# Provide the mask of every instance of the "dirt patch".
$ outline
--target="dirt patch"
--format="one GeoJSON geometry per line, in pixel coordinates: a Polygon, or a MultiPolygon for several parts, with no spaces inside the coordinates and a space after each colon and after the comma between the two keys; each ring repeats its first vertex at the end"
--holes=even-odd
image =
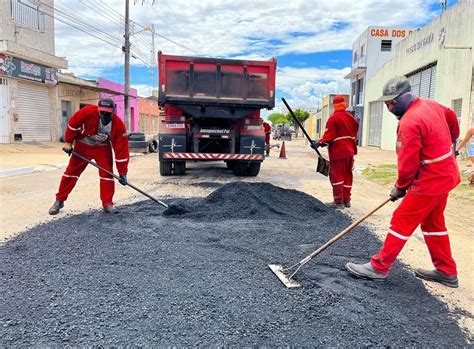
{"type": "Polygon", "coordinates": [[[42,224],[0,246],[0,293],[3,297],[0,312],[0,346],[88,345],[141,346],[354,346],[461,346],[467,344],[467,339],[442,303],[428,293],[421,282],[397,262],[387,284],[353,279],[342,267],[348,260],[365,261],[381,245],[366,227],[359,227],[304,268],[298,278],[304,288],[287,290],[267,267],[269,263],[293,264],[330,238],[350,223],[349,218],[339,212],[328,210],[317,199],[294,190],[286,190],[263,183],[234,183],[216,191],[204,199],[180,200],[183,205],[193,208],[220,208],[211,221],[212,211],[202,210],[200,215],[163,216],[150,200],[122,207],[121,214],[111,216],[95,211],[42,224]],[[252,218],[242,218],[236,211],[255,205],[259,211],[252,218]],[[281,201],[277,212],[270,211],[268,203],[277,198],[281,201]],[[304,213],[304,219],[296,219],[304,213]]]}

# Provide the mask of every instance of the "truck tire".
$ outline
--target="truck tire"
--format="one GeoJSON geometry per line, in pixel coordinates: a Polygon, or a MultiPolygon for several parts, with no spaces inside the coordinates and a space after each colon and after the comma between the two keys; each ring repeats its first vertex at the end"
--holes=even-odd
{"type": "Polygon", "coordinates": [[[158,150],[158,141],[154,139],[150,141],[149,140],[148,149],[149,147],[149,152],[152,153],[156,153],[158,150]]]}
{"type": "Polygon", "coordinates": [[[170,176],[172,173],[172,162],[170,161],[160,161],[159,163],[160,175],[163,176],[170,176]]]}
{"type": "Polygon", "coordinates": [[[232,170],[234,163],[234,161],[225,161],[226,165],[229,170],[232,170]]]}
{"type": "Polygon", "coordinates": [[[248,162],[242,161],[235,161],[232,167],[233,174],[237,176],[245,176],[247,172],[248,162]]]}
{"type": "Polygon", "coordinates": [[[261,162],[250,162],[248,166],[247,173],[248,176],[257,176],[259,173],[261,166],[261,162]]]}
{"type": "Polygon", "coordinates": [[[185,175],[186,169],[186,162],[184,161],[175,161],[177,162],[173,162],[174,166],[174,175],[185,175]]]}
{"type": "Polygon", "coordinates": [[[148,151],[148,142],[144,140],[142,141],[137,141],[133,140],[135,141],[129,141],[129,149],[131,152],[138,153],[145,153],[145,155],[148,151]]]}

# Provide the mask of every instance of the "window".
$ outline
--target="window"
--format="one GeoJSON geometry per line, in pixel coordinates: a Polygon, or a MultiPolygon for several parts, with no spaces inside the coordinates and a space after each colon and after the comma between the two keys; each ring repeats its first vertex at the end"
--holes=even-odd
{"type": "Polygon", "coordinates": [[[364,57],[365,53],[365,44],[363,44],[360,49],[360,56],[361,58],[364,57]]]}
{"type": "Polygon", "coordinates": [[[381,40],[381,51],[386,52],[390,52],[392,48],[392,40],[381,40]]]}
{"type": "Polygon", "coordinates": [[[43,32],[45,28],[45,24],[44,13],[40,10],[40,6],[32,0],[11,0],[11,18],[16,22],[27,27],[43,32]]]}
{"type": "Polygon", "coordinates": [[[355,51],[353,57],[353,63],[356,63],[358,58],[358,53],[359,52],[355,51]]]}
{"type": "Polygon", "coordinates": [[[426,98],[434,99],[435,95],[436,79],[436,72],[437,68],[436,63],[431,63],[433,64],[428,65],[410,73],[406,75],[410,83],[413,94],[419,97],[426,98]]]}
{"type": "Polygon", "coordinates": [[[460,125],[461,123],[462,105],[462,99],[454,99],[456,100],[452,100],[451,106],[457,117],[458,124],[460,125]]]}
{"type": "Polygon", "coordinates": [[[364,83],[364,78],[363,77],[357,80],[357,105],[363,104],[364,83]]]}

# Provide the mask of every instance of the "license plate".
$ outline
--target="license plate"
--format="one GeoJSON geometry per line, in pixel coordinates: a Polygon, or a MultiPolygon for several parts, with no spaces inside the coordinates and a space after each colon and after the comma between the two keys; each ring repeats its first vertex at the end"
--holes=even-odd
{"type": "Polygon", "coordinates": [[[166,127],[169,128],[185,128],[185,124],[183,123],[166,123],[166,127]]]}

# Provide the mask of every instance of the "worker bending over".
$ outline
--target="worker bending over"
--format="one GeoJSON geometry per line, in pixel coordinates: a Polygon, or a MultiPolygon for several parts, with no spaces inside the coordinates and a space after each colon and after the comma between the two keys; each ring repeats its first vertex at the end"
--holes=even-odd
{"type": "MultiPolygon", "coordinates": [[[[63,151],[70,155],[74,151],[90,160],[95,160],[97,164],[110,172],[113,172],[113,162],[112,147],[115,153],[115,161],[122,186],[127,184],[127,176],[129,158],[128,135],[124,124],[120,118],[114,113],[115,109],[114,101],[108,97],[99,101],[98,106],[89,105],[76,112],[69,121],[66,130],[63,151]]],[[[73,154],[62,177],[56,199],[48,214],[54,215],[58,213],[60,209],[64,207],[64,202],[76,184],[81,174],[89,163],[73,154]]],[[[114,178],[104,171],[99,170],[100,184],[100,197],[102,201],[103,208],[106,213],[116,213],[119,211],[113,206],[114,184],[114,178]]]]}
{"type": "Polygon", "coordinates": [[[319,141],[311,143],[311,148],[328,146],[329,161],[330,161],[329,177],[333,190],[333,202],[325,204],[331,208],[343,209],[351,206],[351,193],[353,178],[352,170],[354,162],[354,157],[357,153],[357,147],[356,143],[359,124],[356,118],[350,113],[346,111],[347,106],[343,96],[337,95],[333,98],[334,113],[328,119],[325,132],[319,141]]]}
{"type": "Polygon", "coordinates": [[[393,214],[390,228],[382,249],[365,264],[346,263],[346,268],[353,275],[375,280],[385,280],[394,261],[417,226],[421,224],[421,229],[435,268],[434,270],[416,269],[415,275],[422,279],[439,282],[450,287],[458,287],[456,264],[452,257],[448,233],[445,224],[444,212],[449,192],[459,184],[460,180],[459,172],[452,145],[459,135],[458,123],[454,111],[430,99],[418,98],[412,93],[409,81],[404,77],[395,77],[386,83],[383,90],[383,95],[379,100],[384,101],[389,111],[395,115],[399,121],[396,146],[398,161],[398,177],[390,195],[392,201],[404,198],[393,214]]]}

